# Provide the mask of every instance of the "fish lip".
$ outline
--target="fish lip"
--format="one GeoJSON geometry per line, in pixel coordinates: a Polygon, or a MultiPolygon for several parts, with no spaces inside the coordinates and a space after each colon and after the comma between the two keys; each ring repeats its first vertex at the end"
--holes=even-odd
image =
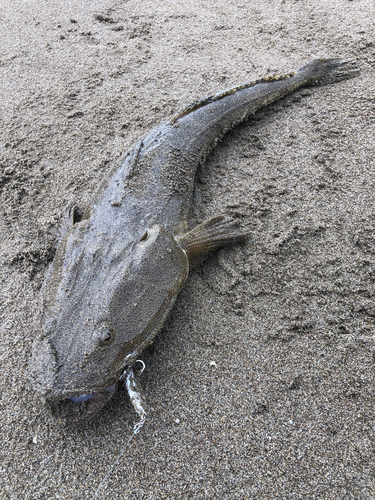
{"type": "MultiPolygon", "coordinates": [[[[63,427],[71,427],[83,425],[98,415],[114,395],[118,386],[117,381],[115,384],[100,392],[94,392],[88,400],[75,403],[65,397],[56,399],[46,399],[46,404],[49,408],[51,416],[58,423],[63,427]]],[[[80,395],[75,392],[73,397],[79,397],[83,395],[81,391],[80,395]]]]}
{"type": "Polygon", "coordinates": [[[61,401],[68,400],[74,397],[79,397],[83,395],[100,394],[106,395],[111,392],[107,389],[116,388],[118,383],[118,378],[114,379],[112,377],[106,384],[102,384],[99,386],[86,386],[63,388],[58,387],[46,388],[42,390],[38,390],[39,394],[43,398],[47,401],[54,403],[61,401]]]}
{"type": "Polygon", "coordinates": [[[113,395],[116,389],[116,384],[113,385],[108,387],[103,390],[105,391],[98,392],[94,392],[90,394],[82,394],[78,396],[74,396],[67,398],[70,401],[75,404],[80,404],[80,403],[92,400],[93,401],[100,400],[101,398],[109,396],[110,394],[113,395]]]}

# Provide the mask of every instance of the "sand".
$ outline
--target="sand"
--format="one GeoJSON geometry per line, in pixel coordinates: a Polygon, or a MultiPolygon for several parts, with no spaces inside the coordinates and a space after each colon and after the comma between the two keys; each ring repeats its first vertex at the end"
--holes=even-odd
{"type": "Polygon", "coordinates": [[[38,1],[4,0],[0,8],[0,140],[1,382],[0,499],[375,499],[374,435],[375,321],[375,190],[375,83],[374,0],[292,0],[170,1],[38,1]],[[83,206],[125,150],[148,131],[196,98],[254,78],[296,69],[314,57],[339,56],[358,59],[362,72],[357,79],[292,95],[226,135],[198,173],[190,225],[216,214],[238,215],[251,234],[247,243],[224,249],[197,262],[162,332],[143,357],[147,367],[141,379],[149,419],[136,437],[131,434],[136,418],[123,387],[95,420],[80,427],[61,428],[26,381],[32,342],[38,337],[42,281],[54,253],[57,227],[71,201],[83,206]]]}

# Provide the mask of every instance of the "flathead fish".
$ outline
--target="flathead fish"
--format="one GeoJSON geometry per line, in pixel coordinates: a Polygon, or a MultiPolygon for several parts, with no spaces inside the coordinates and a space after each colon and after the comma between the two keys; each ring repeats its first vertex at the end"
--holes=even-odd
{"type": "Polygon", "coordinates": [[[195,102],[149,133],[130,150],[123,161],[108,177],[79,222],[71,209],[70,225],[60,243],[46,280],[46,297],[42,321],[42,337],[35,343],[30,366],[31,383],[44,399],[54,404],[61,402],[72,408],[72,415],[91,417],[113,396],[120,378],[126,372],[129,391],[136,408],[139,403],[134,389],[132,367],[143,351],[157,335],[188,275],[189,261],[196,256],[245,238],[238,221],[219,215],[187,232],[187,221],[197,167],[226,132],[252,115],[261,108],[303,87],[327,84],[350,78],[358,74],[357,64],[336,58],[314,60],[295,72],[279,76],[274,76],[228,89],[195,102]]]}

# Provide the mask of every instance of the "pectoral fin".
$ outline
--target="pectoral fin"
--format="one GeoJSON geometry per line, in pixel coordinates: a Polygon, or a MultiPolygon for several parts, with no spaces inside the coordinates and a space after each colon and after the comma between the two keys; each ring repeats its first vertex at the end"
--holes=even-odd
{"type": "Polygon", "coordinates": [[[200,255],[214,250],[223,246],[242,241],[246,238],[247,234],[241,231],[239,221],[222,216],[216,216],[200,224],[184,235],[178,238],[178,242],[187,254],[189,260],[200,255]]]}

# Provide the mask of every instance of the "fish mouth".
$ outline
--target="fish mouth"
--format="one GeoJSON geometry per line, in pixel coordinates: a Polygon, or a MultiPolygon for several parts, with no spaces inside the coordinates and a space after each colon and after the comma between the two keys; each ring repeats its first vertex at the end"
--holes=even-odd
{"type": "Polygon", "coordinates": [[[82,425],[89,421],[99,413],[115,394],[118,383],[108,387],[101,392],[94,392],[90,394],[81,394],[58,401],[54,400],[48,400],[46,401],[55,420],[62,426],[77,426],[82,425]]]}
{"type": "Polygon", "coordinates": [[[115,392],[116,388],[116,384],[113,385],[105,389],[104,393],[96,392],[89,394],[83,394],[79,396],[76,396],[68,398],[68,400],[75,404],[86,402],[91,400],[92,402],[96,401],[100,401],[105,395],[105,393],[109,393],[112,394],[115,392]]]}

